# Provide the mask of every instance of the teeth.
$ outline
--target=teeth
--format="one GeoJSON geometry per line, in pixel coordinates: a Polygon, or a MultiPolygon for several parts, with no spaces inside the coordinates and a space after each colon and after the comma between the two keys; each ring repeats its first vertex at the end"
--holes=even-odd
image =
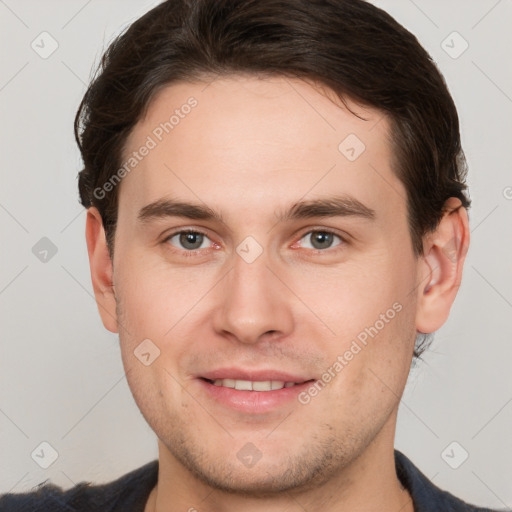
{"type": "Polygon", "coordinates": [[[246,390],[251,391],[252,389],[252,383],[251,381],[239,380],[235,380],[235,384],[234,388],[238,390],[246,390]]]}
{"type": "Polygon", "coordinates": [[[216,386],[222,386],[238,390],[261,391],[279,390],[285,387],[288,388],[293,386],[297,383],[292,382],[274,381],[249,381],[245,380],[223,379],[218,379],[212,382],[216,386]]]}
{"type": "Polygon", "coordinates": [[[252,390],[257,391],[269,391],[273,389],[271,381],[254,381],[252,384],[252,390]]]}

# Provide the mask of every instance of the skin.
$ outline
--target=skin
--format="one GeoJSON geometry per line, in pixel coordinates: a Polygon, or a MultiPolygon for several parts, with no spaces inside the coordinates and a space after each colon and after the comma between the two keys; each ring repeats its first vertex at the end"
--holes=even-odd
{"type": "Polygon", "coordinates": [[[398,405],[408,376],[416,333],[436,331],[445,321],[459,286],[469,236],[467,212],[452,198],[437,230],[424,237],[424,256],[415,256],[408,228],[405,189],[393,172],[388,122],[381,113],[347,100],[348,106],[366,119],[355,117],[329,91],[301,80],[230,76],[208,83],[176,83],[159,92],[127,141],[125,157],[140,147],[155,128],[193,95],[199,104],[121,181],[113,262],[108,253],[100,215],[94,207],[88,210],[86,231],[93,285],[102,321],[108,330],[119,333],[124,366],[135,401],[159,439],[159,481],[146,505],[146,511],[170,512],[194,509],[202,511],[413,511],[411,499],[396,477],[393,450],[398,405]],[[227,365],[248,369],[277,369],[317,380],[350,347],[354,339],[396,303],[403,307],[307,405],[294,400],[262,414],[243,413],[211,399],[196,376],[227,365]],[[279,221],[277,217],[295,203],[335,196],[353,197],[375,213],[372,219],[356,215],[332,216],[279,221]],[[222,215],[222,221],[167,216],[139,221],[140,209],[160,199],[172,199],[207,206],[222,215]],[[350,133],[365,142],[366,150],[352,163],[337,148],[350,133]],[[169,236],[179,230],[202,230],[207,236],[195,252],[169,236]],[[133,354],[143,339],[150,339],[160,350],[160,357],[146,367],[133,354]],[[248,235],[255,239],[264,252],[249,264],[235,250],[248,235]],[[253,467],[243,465],[236,454],[249,442],[263,455],[253,467]],[[324,230],[335,232],[332,242],[315,249],[315,235],[324,230]]]}

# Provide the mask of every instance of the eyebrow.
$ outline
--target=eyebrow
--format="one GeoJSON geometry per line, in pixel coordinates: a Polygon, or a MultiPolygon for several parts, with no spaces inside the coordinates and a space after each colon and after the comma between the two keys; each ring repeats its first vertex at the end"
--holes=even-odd
{"type": "Polygon", "coordinates": [[[359,217],[370,220],[374,219],[376,215],[375,210],[371,209],[355,198],[347,195],[335,196],[307,201],[300,201],[294,204],[290,209],[283,213],[278,215],[278,221],[283,222],[291,220],[312,218],[317,217],[335,217],[340,216],[344,217],[349,216],[359,217]]]}
{"type": "MultiPolygon", "coordinates": [[[[297,202],[285,211],[276,215],[279,222],[319,217],[343,217],[350,216],[373,220],[376,215],[375,211],[351,196],[345,195],[297,202]]],[[[214,210],[203,204],[184,202],[171,199],[160,199],[143,207],[139,212],[138,217],[139,221],[145,223],[155,219],[170,217],[180,217],[195,220],[212,220],[224,223],[222,215],[214,210]]]]}
{"type": "Polygon", "coordinates": [[[223,223],[221,215],[205,205],[185,202],[168,199],[160,199],[145,206],[139,211],[138,218],[143,223],[148,222],[154,219],[169,217],[181,217],[190,219],[205,220],[215,220],[223,223]]]}

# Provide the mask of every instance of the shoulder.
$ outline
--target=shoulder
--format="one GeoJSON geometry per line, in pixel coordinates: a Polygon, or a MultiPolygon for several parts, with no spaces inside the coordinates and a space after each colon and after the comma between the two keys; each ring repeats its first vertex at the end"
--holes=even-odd
{"type": "Polygon", "coordinates": [[[0,512],[41,512],[45,511],[58,512],[90,512],[94,511],[113,512],[124,510],[142,511],[152,488],[156,485],[158,474],[158,461],[153,461],[127,474],[112,482],[101,485],[93,485],[83,482],[68,490],[64,490],[52,484],[42,485],[32,492],[15,494],[7,494],[0,496],[0,512]]]}
{"type": "Polygon", "coordinates": [[[409,492],[412,498],[415,512],[437,512],[441,510],[444,512],[496,512],[486,508],[480,508],[469,504],[447,492],[440,489],[436,486],[404,455],[395,449],[395,460],[397,475],[402,484],[409,492]]]}

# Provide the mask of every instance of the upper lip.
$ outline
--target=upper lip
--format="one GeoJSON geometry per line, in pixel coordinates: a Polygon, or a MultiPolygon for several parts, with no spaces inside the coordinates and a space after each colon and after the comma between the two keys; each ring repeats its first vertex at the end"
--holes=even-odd
{"type": "Polygon", "coordinates": [[[277,370],[270,369],[254,370],[248,370],[237,368],[221,368],[210,371],[198,375],[198,377],[210,380],[228,379],[252,381],[275,381],[301,383],[312,379],[312,378],[304,375],[288,373],[277,370]]]}

